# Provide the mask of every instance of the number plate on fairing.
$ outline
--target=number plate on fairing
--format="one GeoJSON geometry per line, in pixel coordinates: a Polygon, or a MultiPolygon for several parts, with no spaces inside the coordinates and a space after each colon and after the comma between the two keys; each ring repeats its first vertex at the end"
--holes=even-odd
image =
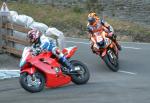
{"type": "Polygon", "coordinates": [[[96,41],[99,42],[103,40],[102,36],[96,36],[96,41]]]}

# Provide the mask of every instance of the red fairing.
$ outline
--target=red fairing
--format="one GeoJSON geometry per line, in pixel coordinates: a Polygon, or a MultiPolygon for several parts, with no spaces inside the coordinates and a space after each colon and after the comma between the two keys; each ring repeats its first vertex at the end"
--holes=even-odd
{"type": "Polygon", "coordinates": [[[104,49],[101,56],[104,57],[106,54],[107,53],[107,49],[104,49]]]}
{"type": "Polygon", "coordinates": [[[36,72],[36,71],[35,67],[29,67],[31,68],[27,67],[29,68],[25,68],[21,70],[21,73],[26,72],[31,75],[36,72]]]}
{"type": "MultiPolygon", "coordinates": [[[[52,88],[60,86],[62,86],[71,82],[71,77],[67,75],[63,74],[62,70],[60,69],[60,65],[56,58],[51,58],[52,54],[53,53],[48,52],[44,52],[36,56],[28,57],[28,58],[25,65],[21,68],[21,73],[26,72],[32,75],[34,73],[37,71],[41,72],[45,77],[46,79],[46,87],[52,88]],[[58,70],[56,73],[56,69],[58,70]]],[[[68,57],[71,57],[74,53],[76,49],[74,48],[69,52],[68,57]]]]}
{"type": "Polygon", "coordinates": [[[64,48],[62,51],[64,55],[65,53],[66,58],[68,58],[72,57],[77,50],[77,47],[75,45],[74,47],[64,48]]]}

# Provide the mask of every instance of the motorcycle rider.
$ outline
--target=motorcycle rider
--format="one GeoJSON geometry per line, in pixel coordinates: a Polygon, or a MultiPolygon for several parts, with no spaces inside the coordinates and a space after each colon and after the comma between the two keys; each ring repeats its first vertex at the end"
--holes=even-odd
{"type": "MultiPolygon", "coordinates": [[[[93,37],[94,35],[93,36],[94,33],[103,31],[106,33],[102,33],[106,35],[105,36],[111,39],[116,45],[119,51],[120,49],[121,51],[121,46],[119,44],[116,39],[117,36],[114,34],[114,30],[112,26],[102,19],[100,21],[100,19],[97,15],[96,13],[92,12],[93,13],[89,13],[88,18],[88,22],[87,27],[89,34],[89,38],[93,37]]],[[[93,44],[92,43],[91,48],[94,54],[95,53],[96,53],[93,48],[93,44]]],[[[98,43],[101,45],[104,44],[104,40],[102,43],[98,43]]]]}
{"type": "Polygon", "coordinates": [[[53,40],[50,39],[50,38],[43,35],[42,34],[41,32],[36,29],[33,29],[29,31],[27,36],[32,44],[33,49],[35,49],[34,55],[38,55],[42,50],[46,50],[52,52],[54,56],[56,56],[58,58],[60,63],[67,68],[67,73],[73,72],[73,66],[71,64],[60,50],[56,45],[53,40]]]}

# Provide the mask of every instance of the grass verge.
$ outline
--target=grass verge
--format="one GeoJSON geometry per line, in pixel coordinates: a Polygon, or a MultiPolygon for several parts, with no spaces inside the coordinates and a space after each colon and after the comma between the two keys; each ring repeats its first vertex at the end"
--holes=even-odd
{"type": "MultiPolygon", "coordinates": [[[[88,12],[77,7],[67,8],[69,7],[61,7],[49,5],[28,4],[26,3],[23,4],[19,3],[8,3],[8,6],[10,10],[14,10],[18,12],[20,14],[24,14],[33,17],[35,21],[41,22],[47,24],[48,26],[52,26],[55,27],[64,32],[65,36],[78,37],[83,38],[87,38],[87,34],[86,29],[87,18],[88,12]]],[[[146,27],[142,25],[134,23],[127,21],[122,21],[117,19],[111,18],[106,18],[106,21],[111,24],[114,28],[115,29],[115,33],[119,36],[119,40],[124,41],[133,41],[146,42],[150,42],[150,27],[146,27]]],[[[2,4],[2,2],[0,2],[1,6],[2,4]]]]}

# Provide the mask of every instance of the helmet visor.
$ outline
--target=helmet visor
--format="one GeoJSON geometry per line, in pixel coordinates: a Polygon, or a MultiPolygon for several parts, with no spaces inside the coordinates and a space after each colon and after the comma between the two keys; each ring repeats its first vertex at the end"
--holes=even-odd
{"type": "Polygon", "coordinates": [[[95,23],[95,18],[91,17],[89,17],[88,20],[89,24],[92,25],[95,23]]]}

